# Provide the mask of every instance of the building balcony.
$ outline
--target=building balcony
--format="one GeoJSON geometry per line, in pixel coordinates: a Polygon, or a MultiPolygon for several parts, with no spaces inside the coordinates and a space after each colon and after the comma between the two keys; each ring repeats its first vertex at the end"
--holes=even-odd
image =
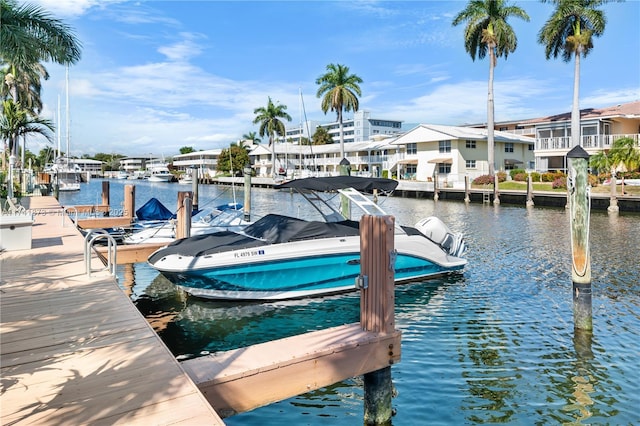
{"type": "MultiPolygon", "coordinates": [[[[631,138],[635,141],[635,145],[640,149],[640,134],[616,134],[614,135],[583,135],[581,138],[581,146],[586,150],[597,150],[610,149],[614,141],[618,139],[627,137],[631,138]]],[[[544,152],[547,153],[555,151],[559,154],[564,153],[572,148],[571,137],[569,136],[564,136],[562,137],[540,138],[536,139],[535,148],[535,152],[544,152]]]]}

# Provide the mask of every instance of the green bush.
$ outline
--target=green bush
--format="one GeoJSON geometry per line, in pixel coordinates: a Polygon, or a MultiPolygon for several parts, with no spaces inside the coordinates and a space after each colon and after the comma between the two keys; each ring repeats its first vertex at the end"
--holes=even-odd
{"type": "Polygon", "coordinates": [[[533,172],[531,173],[532,181],[535,182],[540,182],[541,180],[541,174],[538,172],[533,172]]]}
{"type": "Polygon", "coordinates": [[[510,170],[509,173],[512,179],[515,180],[519,180],[515,177],[518,175],[523,174],[525,175],[525,179],[522,180],[526,180],[526,171],[523,169],[512,169],[514,170],[510,170]]]}

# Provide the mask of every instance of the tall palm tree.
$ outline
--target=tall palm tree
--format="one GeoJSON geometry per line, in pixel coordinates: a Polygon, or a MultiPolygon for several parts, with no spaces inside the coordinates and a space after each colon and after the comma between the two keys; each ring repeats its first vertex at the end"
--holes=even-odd
{"type": "Polygon", "coordinates": [[[292,120],[291,116],[286,112],[287,106],[273,103],[270,97],[268,97],[268,103],[266,107],[259,107],[254,110],[255,118],[252,124],[260,124],[259,131],[259,135],[262,137],[268,135],[269,139],[269,147],[271,147],[272,153],[272,175],[275,179],[276,173],[276,162],[275,141],[278,134],[283,135],[285,134],[285,126],[282,119],[286,119],[288,122],[292,120]]]}
{"type": "Polygon", "coordinates": [[[27,3],[20,5],[14,0],[0,0],[0,13],[2,17],[2,24],[0,28],[0,58],[7,64],[13,64],[17,66],[26,66],[40,61],[64,64],[74,64],[81,58],[81,46],[70,27],[61,21],[56,19],[41,7],[27,3]]]}
{"type": "Polygon", "coordinates": [[[316,82],[319,86],[317,93],[318,98],[322,97],[321,106],[322,110],[326,114],[328,110],[337,112],[337,119],[339,126],[341,158],[345,159],[343,121],[343,111],[357,111],[359,108],[359,103],[358,96],[362,96],[360,85],[363,81],[360,77],[354,74],[349,74],[349,67],[339,64],[329,64],[326,68],[326,73],[317,78],[316,82]]]}
{"type": "MultiPolygon", "coordinates": [[[[611,161],[612,171],[621,166],[628,172],[637,170],[640,166],[640,149],[636,148],[636,143],[633,138],[625,137],[614,141],[608,155],[611,161]]],[[[624,175],[622,175],[622,191],[624,195],[624,175]]]]}
{"type": "Polygon", "coordinates": [[[568,62],[574,57],[574,76],[573,99],[571,118],[571,136],[572,146],[580,145],[580,119],[579,98],[580,60],[581,56],[586,57],[593,47],[592,37],[602,35],[606,24],[606,18],[603,11],[596,9],[609,0],[541,0],[545,2],[555,3],[556,9],[538,33],[538,42],[545,46],[546,59],[555,58],[561,55],[564,61],[568,62]]]}
{"type": "Polygon", "coordinates": [[[41,95],[42,85],[42,80],[47,80],[49,76],[48,72],[42,64],[36,62],[28,65],[26,68],[10,65],[0,70],[0,80],[6,83],[0,85],[0,94],[3,99],[13,98],[13,94],[9,91],[15,90],[21,105],[24,108],[32,115],[36,115],[40,113],[43,107],[41,95]],[[7,80],[13,80],[10,84],[7,80]]]}
{"type": "Polygon", "coordinates": [[[497,64],[497,58],[502,56],[506,59],[509,53],[514,52],[517,46],[517,38],[513,29],[507,22],[507,18],[514,17],[520,18],[528,22],[530,17],[522,8],[509,4],[504,0],[471,0],[467,5],[452,21],[454,27],[466,21],[464,36],[465,48],[474,62],[476,57],[482,59],[489,53],[489,74],[487,108],[487,130],[488,158],[489,174],[494,175],[495,165],[494,142],[494,94],[493,89],[494,69],[497,64]]]}

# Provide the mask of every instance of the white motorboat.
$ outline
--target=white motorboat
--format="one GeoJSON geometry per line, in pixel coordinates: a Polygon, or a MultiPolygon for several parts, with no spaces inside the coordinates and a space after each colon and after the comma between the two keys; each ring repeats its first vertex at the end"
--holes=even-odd
{"type": "Polygon", "coordinates": [[[169,170],[167,164],[163,161],[157,159],[153,159],[147,162],[148,181],[153,182],[169,182],[173,180],[173,174],[169,170]]]}
{"type": "MultiPolygon", "coordinates": [[[[354,279],[360,275],[360,247],[359,222],[343,218],[337,207],[331,206],[331,200],[320,196],[322,192],[340,193],[368,215],[387,215],[383,210],[360,191],[370,192],[376,189],[387,192],[393,191],[399,183],[389,179],[336,176],[334,177],[298,179],[275,187],[297,190],[321,213],[326,221],[311,221],[274,214],[268,215],[248,226],[241,232],[221,232],[178,240],[154,252],[148,259],[149,264],[178,286],[194,296],[217,299],[254,300],[279,300],[331,294],[355,290],[354,279]]],[[[395,232],[395,282],[404,282],[461,271],[468,262],[462,258],[466,248],[462,235],[451,232],[447,226],[434,216],[418,222],[415,227],[397,226],[395,232]]]]}
{"type": "MultiPolygon", "coordinates": [[[[251,223],[244,220],[244,212],[241,204],[232,203],[221,205],[206,212],[202,212],[194,216],[191,221],[190,230],[191,236],[210,234],[217,232],[226,231],[240,232],[251,223]]],[[[169,219],[161,221],[156,220],[139,222],[134,230],[123,238],[123,243],[128,244],[159,243],[169,243],[175,241],[176,237],[176,228],[177,222],[173,217],[169,219]]]]}

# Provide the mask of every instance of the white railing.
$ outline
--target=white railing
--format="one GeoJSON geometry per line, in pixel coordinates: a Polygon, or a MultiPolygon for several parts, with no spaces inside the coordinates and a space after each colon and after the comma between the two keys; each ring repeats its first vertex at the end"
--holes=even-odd
{"type": "MultiPolygon", "coordinates": [[[[638,147],[640,148],[640,134],[616,134],[614,135],[583,135],[581,138],[581,146],[586,149],[609,149],[615,140],[627,137],[633,139],[638,147]]],[[[572,148],[571,136],[560,137],[540,138],[536,139],[535,150],[567,150],[572,148]]]]}

